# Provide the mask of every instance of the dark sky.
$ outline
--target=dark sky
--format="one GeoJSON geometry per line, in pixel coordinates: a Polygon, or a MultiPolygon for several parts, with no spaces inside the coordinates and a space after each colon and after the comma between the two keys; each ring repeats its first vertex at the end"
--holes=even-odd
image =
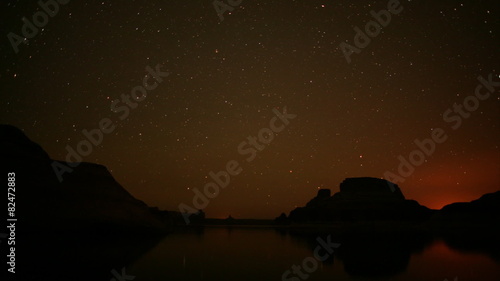
{"type": "MultiPolygon", "coordinates": [[[[131,194],[153,206],[174,210],[182,203],[193,206],[193,189],[203,190],[204,185],[212,181],[208,173],[223,170],[229,160],[237,161],[243,172],[230,178],[230,183],[211,200],[205,210],[209,217],[271,218],[304,204],[315,195],[318,188],[330,188],[335,192],[343,178],[360,176],[383,177],[387,170],[398,176],[399,155],[406,159],[418,148],[414,141],[427,139],[440,132],[447,137],[399,184],[405,196],[434,209],[455,201],[469,201],[500,187],[499,86],[479,89],[482,100],[474,97],[479,75],[499,82],[499,1],[401,1],[402,12],[392,15],[389,23],[358,53],[351,54],[349,64],[339,46],[343,41],[354,46],[355,27],[362,29],[375,18],[369,12],[387,9],[388,1],[289,1],[244,1],[221,21],[211,1],[165,1],[68,1],[44,24],[42,16],[40,29],[14,51],[8,36],[10,32],[22,36],[23,16],[32,21],[34,13],[41,10],[36,1],[2,1],[0,96],[0,122],[15,125],[46,150],[53,159],[65,160],[68,145],[75,149],[85,137],[81,131],[97,129],[102,118],[109,118],[115,127],[82,161],[105,164],[115,177],[131,194]],[[125,116],[111,111],[111,103],[143,83],[147,66],[154,67],[170,73],[125,116]],[[275,115],[273,108],[282,113],[285,107],[295,118],[248,162],[249,154],[238,153],[238,146],[250,136],[257,136],[275,115]],[[448,120],[442,116],[450,108],[448,120]]],[[[156,81],[149,76],[150,85],[156,81]]]]}

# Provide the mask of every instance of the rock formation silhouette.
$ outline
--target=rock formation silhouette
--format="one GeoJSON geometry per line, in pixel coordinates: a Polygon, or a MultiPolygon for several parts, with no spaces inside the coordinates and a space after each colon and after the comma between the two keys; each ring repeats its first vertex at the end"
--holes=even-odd
{"type": "Polygon", "coordinates": [[[359,178],[347,178],[340,185],[340,192],[335,193],[332,197],[329,189],[319,189],[317,196],[308,202],[305,207],[300,207],[292,210],[288,218],[293,221],[300,222],[343,221],[391,220],[416,221],[426,220],[432,215],[433,211],[413,200],[406,199],[397,185],[382,179],[366,177],[359,178]]]}
{"type": "Polygon", "coordinates": [[[18,128],[8,125],[0,125],[0,148],[2,173],[15,172],[16,176],[16,200],[21,207],[17,208],[17,216],[23,219],[23,227],[33,229],[89,229],[100,226],[100,227],[137,228],[143,230],[165,230],[166,226],[149,208],[145,203],[135,198],[129,193],[115,180],[106,167],[92,163],[79,163],[71,173],[66,174],[63,183],[58,181],[51,165],[53,161],[39,145],[33,142],[18,128]]]}
{"type": "Polygon", "coordinates": [[[449,246],[457,250],[465,252],[478,252],[486,254],[496,261],[500,261],[500,231],[500,191],[486,194],[477,199],[470,202],[465,202],[453,203],[445,206],[435,214],[427,224],[439,238],[444,240],[449,246]]]}
{"type": "MultiPolygon", "coordinates": [[[[18,128],[8,125],[0,125],[0,173],[5,176],[9,173],[15,173],[15,206],[16,254],[16,267],[20,269],[16,274],[20,280],[110,280],[110,269],[121,268],[143,254],[157,243],[169,229],[170,224],[163,221],[143,202],[133,197],[115,180],[106,167],[91,163],[80,163],[60,184],[50,164],[55,163],[40,146],[32,141],[18,128]]],[[[7,255],[1,255],[0,262],[5,264],[7,255]]],[[[1,243],[2,251],[6,243],[1,243]]]]}
{"type": "Polygon", "coordinates": [[[486,194],[477,199],[469,202],[462,202],[454,203],[444,206],[433,218],[433,220],[448,224],[459,223],[462,225],[469,224],[478,224],[484,222],[491,223],[495,222],[500,223],[500,191],[486,194]]]}

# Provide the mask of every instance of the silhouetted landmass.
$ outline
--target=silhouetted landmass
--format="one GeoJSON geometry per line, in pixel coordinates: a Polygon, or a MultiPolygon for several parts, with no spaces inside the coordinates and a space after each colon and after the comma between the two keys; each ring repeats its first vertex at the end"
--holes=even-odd
{"type": "Polygon", "coordinates": [[[479,199],[468,202],[453,203],[445,206],[437,213],[433,216],[433,220],[442,224],[457,224],[466,226],[467,225],[488,224],[493,226],[495,221],[499,226],[500,218],[500,191],[497,192],[486,194],[480,197],[479,199]]]}
{"type": "MultiPolygon", "coordinates": [[[[170,229],[171,223],[164,221],[143,202],[133,197],[114,179],[106,167],[91,163],[79,163],[71,173],[64,174],[64,182],[59,182],[51,166],[54,162],[42,148],[25,136],[21,130],[9,125],[0,125],[0,137],[1,173],[5,181],[8,173],[15,173],[15,208],[16,254],[16,266],[20,280],[111,280],[111,269],[120,270],[156,244],[170,229]]],[[[2,253],[7,253],[7,243],[0,243],[2,253]]],[[[6,264],[6,255],[1,255],[0,262],[6,264]]],[[[68,164],[64,162],[56,162],[60,164],[68,164]]]]}
{"type": "Polygon", "coordinates": [[[449,247],[464,252],[476,252],[488,255],[496,261],[500,261],[500,202],[500,191],[484,195],[479,199],[466,203],[454,203],[446,206],[439,210],[431,210],[419,204],[415,201],[406,199],[398,186],[384,180],[373,178],[348,178],[341,183],[339,192],[331,196],[331,191],[327,189],[319,189],[317,195],[304,206],[292,210],[289,216],[283,213],[275,219],[275,224],[279,226],[276,230],[283,234],[289,234],[310,241],[312,252],[315,246],[315,237],[331,235],[333,241],[341,244],[334,257],[343,261],[345,271],[353,276],[364,278],[380,278],[393,276],[406,270],[411,254],[421,251],[435,240],[443,240],[449,247]]]}
{"type": "MultiPolygon", "coordinates": [[[[12,126],[0,125],[0,146],[2,157],[2,164],[7,170],[16,174],[19,197],[17,201],[20,206],[17,210],[19,218],[23,219],[23,226],[35,229],[51,228],[50,229],[68,228],[81,229],[99,227],[138,228],[144,230],[165,230],[166,226],[153,214],[145,203],[133,197],[115,180],[106,167],[96,164],[83,162],[74,167],[72,172],[64,174],[64,180],[60,183],[57,179],[52,166],[53,161],[41,147],[27,138],[22,131],[12,126]]],[[[64,162],[57,162],[64,165],[68,164],[64,162]]]]}
{"type": "Polygon", "coordinates": [[[289,219],[286,215],[285,213],[281,213],[281,215],[276,218],[275,217],[274,223],[278,225],[285,225],[290,224],[290,220],[289,219]]]}
{"type": "Polygon", "coordinates": [[[500,191],[486,194],[477,199],[470,202],[453,203],[444,207],[435,214],[427,224],[439,238],[443,239],[450,247],[465,252],[478,252],[486,254],[495,260],[500,262],[500,191]]]}
{"type": "MultiPolygon", "coordinates": [[[[299,207],[290,212],[288,219],[293,222],[318,222],[351,221],[390,220],[411,221],[423,221],[429,219],[433,211],[413,200],[406,200],[398,186],[382,179],[365,177],[361,178],[347,178],[340,185],[340,192],[330,196],[330,190],[324,189],[318,190],[317,196],[308,202],[305,207],[299,207]]],[[[285,221],[282,216],[279,221],[285,221]]]]}

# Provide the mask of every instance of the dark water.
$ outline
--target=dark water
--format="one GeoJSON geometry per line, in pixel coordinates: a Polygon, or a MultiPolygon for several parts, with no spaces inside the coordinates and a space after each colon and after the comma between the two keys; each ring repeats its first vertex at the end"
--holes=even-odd
{"type": "Polygon", "coordinates": [[[379,240],[375,243],[364,238],[344,243],[335,251],[331,257],[323,262],[312,262],[314,249],[318,246],[317,237],[309,236],[292,235],[265,228],[207,228],[202,231],[174,234],[168,236],[126,268],[127,274],[134,276],[136,281],[149,280],[187,280],[191,281],[202,280],[214,281],[235,280],[369,280],[442,281],[446,279],[464,281],[472,280],[493,281],[500,281],[500,261],[496,260],[485,253],[471,251],[463,252],[449,247],[444,241],[436,240],[424,242],[416,241],[411,248],[402,244],[394,243],[394,239],[379,240]],[[291,274],[285,279],[281,276],[294,265],[302,265],[305,258],[310,272],[301,269],[302,276],[291,274]]]}

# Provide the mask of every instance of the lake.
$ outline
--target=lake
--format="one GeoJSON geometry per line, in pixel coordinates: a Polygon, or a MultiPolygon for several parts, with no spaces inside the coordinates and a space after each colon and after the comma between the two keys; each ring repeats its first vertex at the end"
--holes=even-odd
{"type": "MultiPolygon", "coordinates": [[[[318,235],[291,234],[287,231],[280,231],[270,228],[242,228],[208,227],[202,230],[170,234],[128,266],[125,271],[139,281],[183,280],[190,281],[205,280],[209,281],[234,280],[289,280],[293,281],[306,280],[379,280],[434,281],[453,280],[466,281],[470,280],[493,281],[500,281],[500,260],[496,260],[486,253],[470,250],[457,250],[448,246],[446,242],[438,239],[427,241],[411,238],[412,242],[403,244],[390,237],[374,240],[358,238],[342,244],[323,262],[318,262],[314,255],[314,250],[319,246],[318,235]],[[294,265],[302,266],[297,274],[291,272],[294,265]],[[283,274],[289,269],[290,273],[283,278],[283,274]]],[[[328,252],[321,248],[318,256],[327,256],[328,252]]],[[[319,236],[324,242],[329,238],[319,236]]]]}

